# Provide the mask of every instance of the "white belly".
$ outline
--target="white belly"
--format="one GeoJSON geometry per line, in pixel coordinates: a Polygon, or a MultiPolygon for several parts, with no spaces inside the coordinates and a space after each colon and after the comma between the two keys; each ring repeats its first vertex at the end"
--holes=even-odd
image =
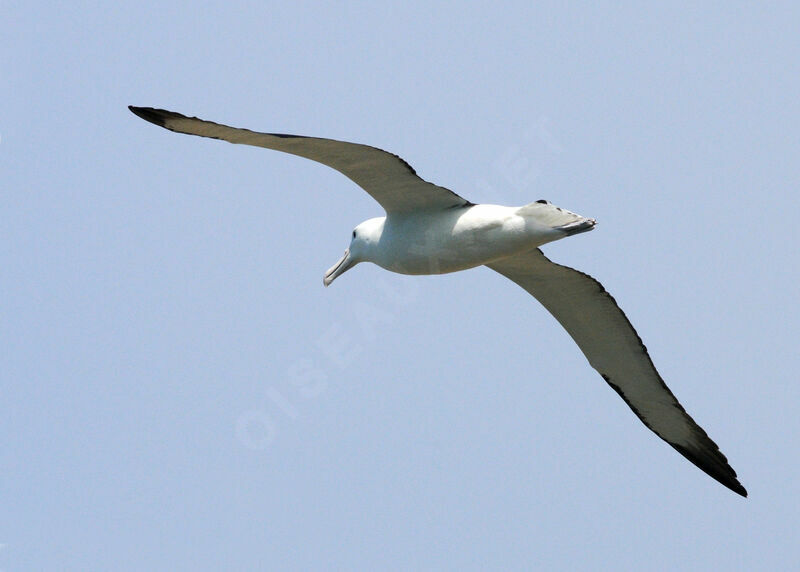
{"type": "Polygon", "coordinates": [[[520,214],[521,208],[490,205],[476,205],[471,207],[436,212],[429,215],[417,212],[412,215],[394,215],[386,219],[380,241],[379,253],[374,262],[388,270],[404,274],[440,274],[464,270],[525,251],[566,236],[564,232],[557,230],[537,216],[520,214]]]}

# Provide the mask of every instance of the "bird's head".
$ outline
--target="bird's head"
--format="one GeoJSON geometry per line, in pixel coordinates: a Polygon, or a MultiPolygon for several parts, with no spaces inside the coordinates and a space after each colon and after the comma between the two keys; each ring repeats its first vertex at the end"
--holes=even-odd
{"type": "Polygon", "coordinates": [[[385,217],[380,217],[367,220],[358,225],[352,232],[350,246],[345,250],[344,254],[324,275],[323,283],[327,287],[339,276],[360,262],[367,261],[372,261],[382,234],[385,217]]]}

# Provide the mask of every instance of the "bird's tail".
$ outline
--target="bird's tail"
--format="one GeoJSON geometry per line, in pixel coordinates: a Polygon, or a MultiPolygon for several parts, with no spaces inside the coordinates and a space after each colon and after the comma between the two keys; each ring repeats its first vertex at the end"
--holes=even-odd
{"type": "Polygon", "coordinates": [[[518,208],[517,214],[524,217],[531,217],[541,224],[566,233],[567,236],[592,230],[596,223],[595,219],[591,219],[561,208],[554,205],[548,201],[544,200],[540,200],[518,208]]]}

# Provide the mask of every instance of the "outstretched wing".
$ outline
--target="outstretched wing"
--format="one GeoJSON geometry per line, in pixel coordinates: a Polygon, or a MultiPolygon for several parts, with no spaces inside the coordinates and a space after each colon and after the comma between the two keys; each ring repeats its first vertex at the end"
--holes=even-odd
{"type": "Polygon", "coordinates": [[[428,209],[443,209],[473,204],[449,190],[425,181],[419,177],[411,166],[398,156],[374,147],[328,139],[281,134],[262,133],[240,128],[231,127],[165,110],[130,106],[132,112],[145,120],[175,132],[225,140],[231,143],[251,145],[284,152],[313,160],[328,166],[342,173],[371,195],[388,213],[397,213],[428,209]]]}
{"type": "Polygon", "coordinates": [[[747,492],[737,479],[735,472],[717,446],[686,412],[661,378],[637,333],[621,309],[598,281],[583,273],[552,262],[537,249],[492,263],[488,267],[515,282],[532,295],[555,317],[575,341],[590,363],[622,398],[645,425],[689,460],[719,482],[742,496],[747,496],[747,492]]]}

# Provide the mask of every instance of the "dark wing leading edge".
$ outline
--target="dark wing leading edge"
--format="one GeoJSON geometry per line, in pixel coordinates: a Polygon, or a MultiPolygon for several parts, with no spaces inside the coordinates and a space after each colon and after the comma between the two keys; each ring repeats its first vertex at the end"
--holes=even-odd
{"type": "Polygon", "coordinates": [[[328,139],[281,134],[271,134],[231,127],[165,110],[130,106],[132,112],[145,120],[175,132],[219,139],[233,143],[250,145],[285,152],[319,162],[341,172],[367,192],[389,213],[398,213],[426,209],[442,209],[471,205],[471,203],[447,189],[427,182],[420,178],[411,166],[398,156],[374,147],[328,139]]]}
{"type": "Polygon", "coordinates": [[[685,411],[659,375],[644,345],[626,316],[599,282],[584,273],[553,263],[538,249],[492,263],[488,267],[515,282],[532,295],[555,317],[575,341],[590,363],[622,398],[645,425],[703,471],[738,494],[747,497],[747,492],[737,479],[735,472],[717,446],[685,411]]]}

